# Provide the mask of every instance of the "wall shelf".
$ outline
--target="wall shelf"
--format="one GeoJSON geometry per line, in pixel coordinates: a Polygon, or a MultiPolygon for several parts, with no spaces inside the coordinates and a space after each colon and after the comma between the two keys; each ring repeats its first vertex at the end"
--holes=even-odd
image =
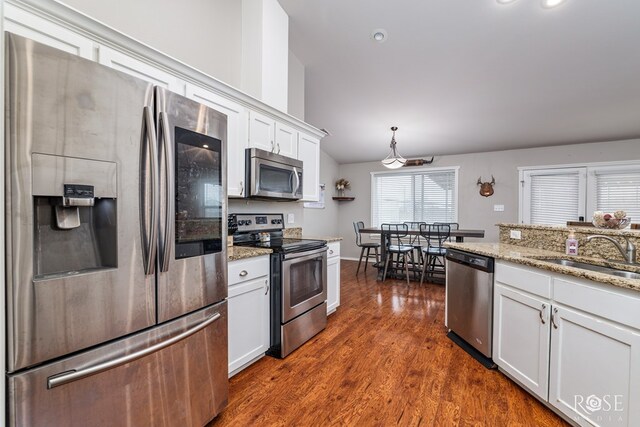
{"type": "Polygon", "coordinates": [[[331,198],[334,200],[341,201],[351,201],[355,200],[355,197],[336,196],[335,196],[331,198]]]}

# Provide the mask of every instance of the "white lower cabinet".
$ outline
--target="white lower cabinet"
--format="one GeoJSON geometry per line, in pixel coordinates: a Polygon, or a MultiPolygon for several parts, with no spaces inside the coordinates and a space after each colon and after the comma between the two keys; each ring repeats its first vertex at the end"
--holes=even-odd
{"type": "Polygon", "coordinates": [[[270,317],[270,311],[269,300],[270,296],[269,267],[269,256],[229,262],[228,318],[228,364],[229,378],[263,356],[269,347],[270,341],[269,325],[270,317]]]}
{"type": "Polygon", "coordinates": [[[494,291],[494,305],[495,309],[494,326],[494,341],[493,356],[494,360],[499,366],[540,398],[546,400],[548,392],[549,342],[550,329],[548,324],[549,302],[537,297],[526,295],[496,283],[494,291]]]}
{"type": "Polygon", "coordinates": [[[330,314],[336,311],[337,308],[340,304],[340,242],[332,242],[328,244],[327,263],[327,313],[330,314]]]}
{"type": "Polygon", "coordinates": [[[640,426],[640,335],[618,325],[590,315],[559,306],[554,306],[554,323],[551,344],[549,402],[558,409],[572,419],[582,425],[625,426],[640,426]]]}
{"type": "Polygon", "coordinates": [[[514,265],[500,261],[496,265],[494,296],[494,337],[493,348],[494,360],[502,370],[531,392],[547,402],[570,420],[582,426],[640,426],[640,293],[608,285],[528,267],[514,265]],[[539,294],[547,294],[547,287],[541,287],[540,273],[546,276],[550,284],[548,298],[539,294]],[[527,290],[527,280],[534,277],[536,282],[527,290]],[[523,275],[512,274],[521,269],[523,275]]]}

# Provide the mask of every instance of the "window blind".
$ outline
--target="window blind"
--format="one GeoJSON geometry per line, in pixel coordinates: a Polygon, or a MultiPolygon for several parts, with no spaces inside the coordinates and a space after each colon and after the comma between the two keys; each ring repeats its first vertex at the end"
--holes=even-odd
{"type": "Polygon", "coordinates": [[[596,209],[601,211],[614,213],[617,209],[626,211],[627,215],[634,222],[640,221],[640,168],[636,170],[616,171],[596,170],[594,174],[595,179],[596,201],[596,209]]]}
{"type": "Polygon", "coordinates": [[[456,175],[456,169],[447,169],[414,173],[374,174],[372,185],[372,225],[379,226],[383,223],[401,223],[405,221],[421,221],[429,223],[438,222],[456,222],[457,218],[456,175]]]}
{"type": "Polygon", "coordinates": [[[529,223],[534,224],[566,225],[566,221],[577,221],[582,214],[579,195],[580,191],[580,174],[577,170],[565,173],[543,174],[538,175],[534,174],[529,175],[530,181],[530,203],[529,207],[530,211],[529,223]]]}

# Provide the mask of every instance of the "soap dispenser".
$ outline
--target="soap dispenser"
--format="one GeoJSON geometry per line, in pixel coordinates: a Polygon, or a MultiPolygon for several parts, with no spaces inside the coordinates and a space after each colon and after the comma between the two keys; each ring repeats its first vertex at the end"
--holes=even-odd
{"type": "Polygon", "coordinates": [[[573,230],[569,230],[569,235],[566,241],[566,254],[569,255],[578,255],[578,241],[575,236],[575,234],[573,230]]]}

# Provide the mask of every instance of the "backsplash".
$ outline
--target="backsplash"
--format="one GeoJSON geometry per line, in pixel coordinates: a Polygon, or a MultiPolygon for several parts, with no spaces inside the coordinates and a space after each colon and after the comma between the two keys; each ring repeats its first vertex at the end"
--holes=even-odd
{"type": "Polygon", "coordinates": [[[284,213],[285,228],[302,227],[304,222],[304,211],[302,202],[283,202],[240,199],[234,199],[230,198],[228,201],[228,213],[246,213],[250,214],[263,213],[284,213]],[[294,214],[294,223],[288,223],[288,214],[294,214]]]}
{"type": "Polygon", "coordinates": [[[578,242],[578,255],[583,256],[617,260],[623,260],[624,258],[613,244],[602,239],[598,239],[587,242],[585,237],[595,234],[606,235],[617,240],[624,248],[626,244],[624,236],[637,246],[640,246],[640,231],[632,230],[619,230],[601,229],[593,227],[568,227],[521,224],[497,224],[499,228],[499,236],[500,242],[518,246],[547,250],[564,253],[566,241],[570,231],[573,231],[578,242]],[[510,237],[510,230],[517,230],[521,232],[521,239],[514,239],[510,237]]]}

